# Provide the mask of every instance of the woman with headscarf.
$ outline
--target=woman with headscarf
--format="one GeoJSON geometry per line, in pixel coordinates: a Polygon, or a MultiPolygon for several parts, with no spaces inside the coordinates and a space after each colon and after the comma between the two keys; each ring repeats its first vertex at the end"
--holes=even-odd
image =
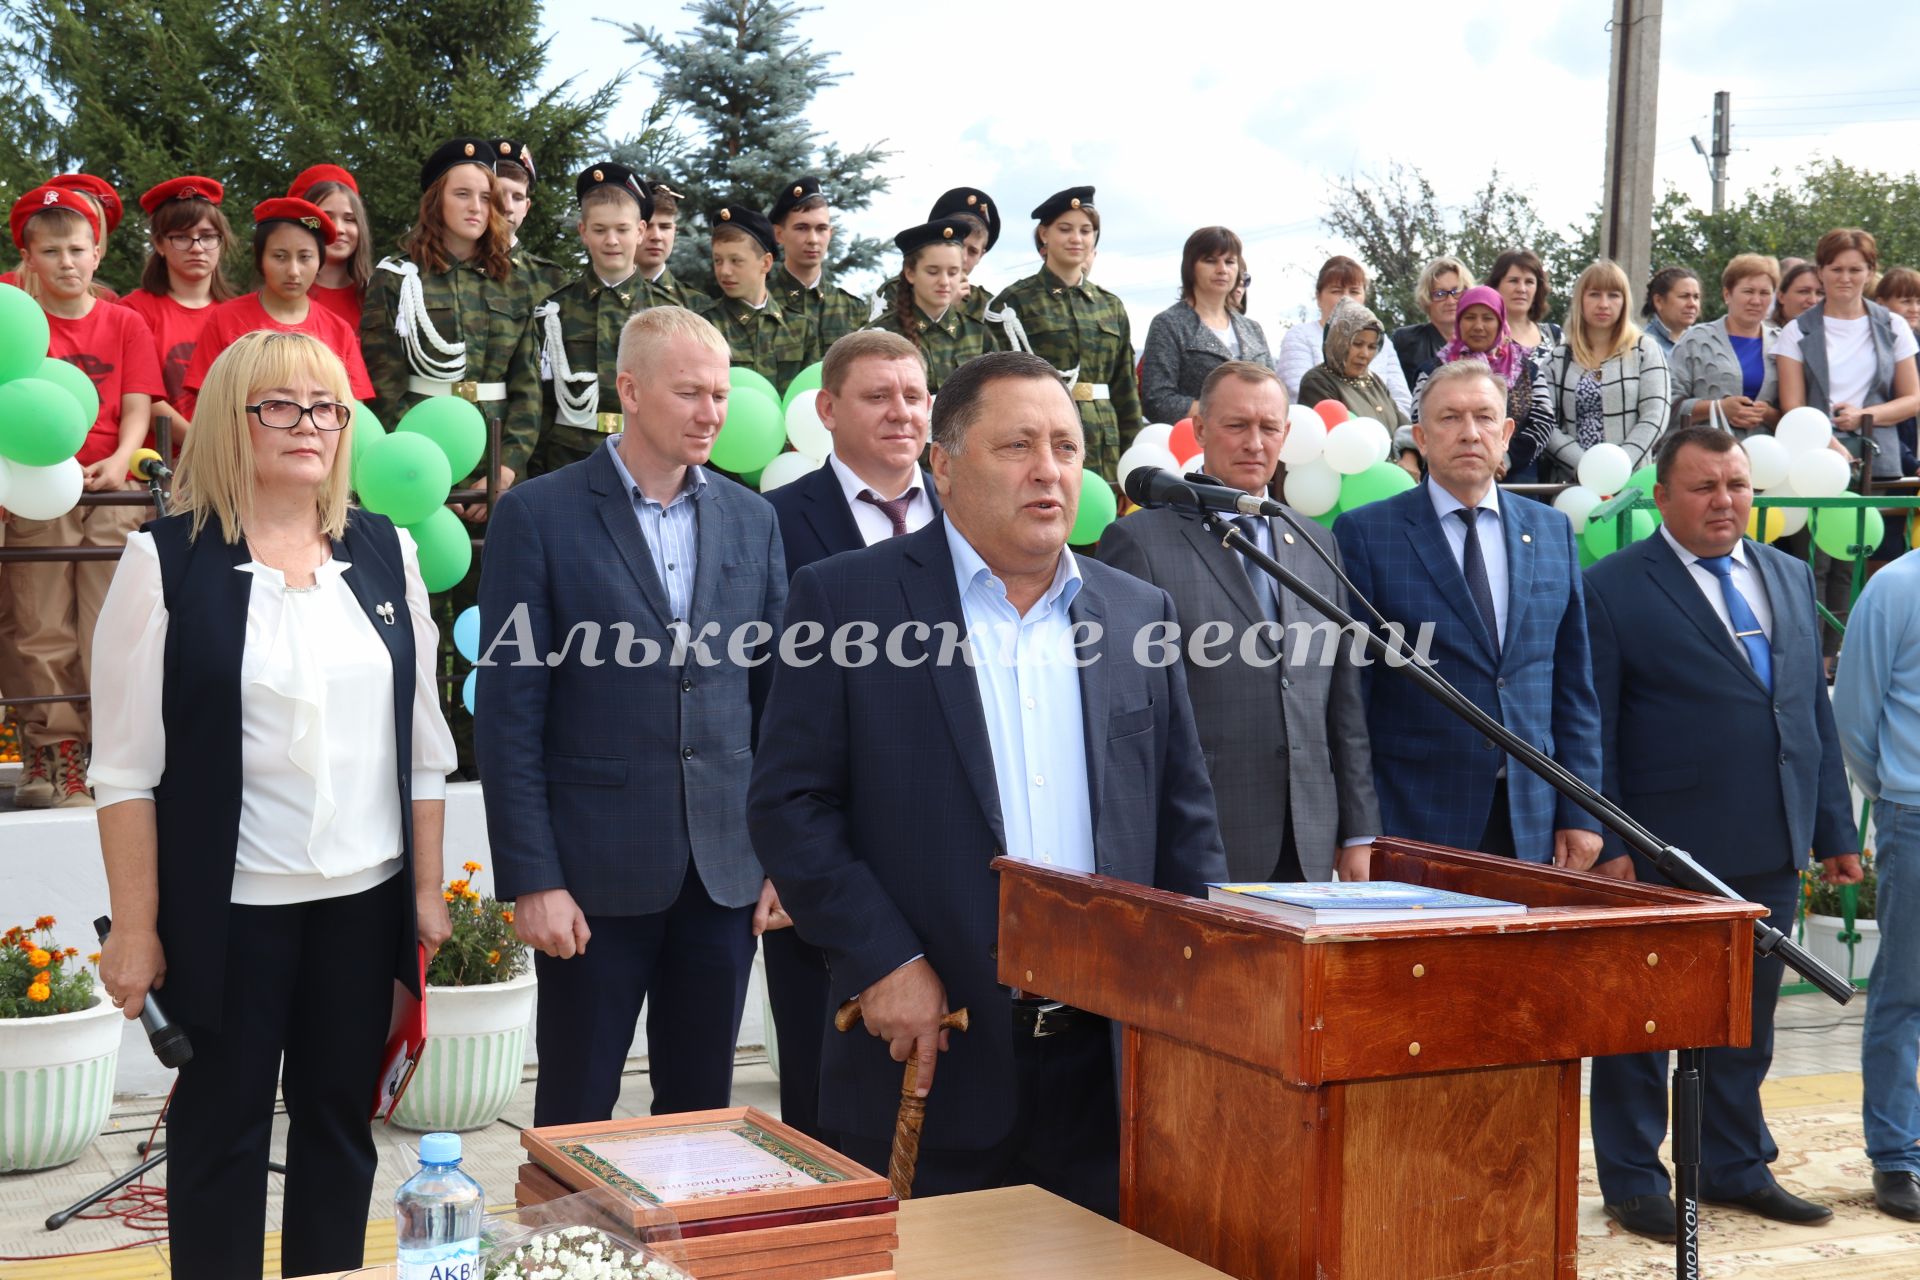
{"type": "MultiPolygon", "coordinates": [[[[1469,358],[1486,363],[1508,386],[1508,415],[1516,423],[1504,462],[1499,466],[1499,480],[1515,483],[1532,483],[1537,457],[1554,422],[1552,397],[1540,368],[1545,358],[1541,348],[1528,349],[1514,337],[1507,318],[1505,300],[1496,288],[1480,284],[1467,290],[1460,300],[1454,337],[1442,348],[1435,367],[1469,358]]],[[[1418,420],[1421,394],[1432,370],[1421,373],[1414,390],[1414,418],[1418,420]]],[[[1410,430],[1399,439],[1403,447],[1411,447],[1410,430]]]]}
{"type": "Polygon", "coordinates": [[[1345,297],[1334,307],[1323,342],[1323,362],[1301,377],[1298,401],[1311,407],[1329,399],[1345,404],[1353,416],[1374,419],[1392,431],[1410,421],[1398,406],[1385,382],[1368,368],[1384,341],[1384,327],[1371,310],[1345,297]]]}

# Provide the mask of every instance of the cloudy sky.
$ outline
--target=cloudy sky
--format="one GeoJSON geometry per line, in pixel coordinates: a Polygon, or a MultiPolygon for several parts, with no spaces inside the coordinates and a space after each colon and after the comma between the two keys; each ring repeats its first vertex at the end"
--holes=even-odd
{"type": "MultiPolygon", "coordinates": [[[[1221,0],[1190,7],[1177,1],[1063,9],[1026,0],[979,0],[940,9],[891,0],[826,0],[800,27],[847,78],[815,99],[811,123],[841,145],[886,141],[892,189],[846,222],[880,238],[922,220],[933,197],[952,185],[975,184],[1020,212],[1066,185],[1096,184],[1105,229],[1095,277],[1127,302],[1137,331],[1177,293],[1179,248],[1193,227],[1222,222],[1242,233],[1255,279],[1252,314],[1273,329],[1298,319],[1320,258],[1342,248],[1319,224],[1333,175],[1381,173],[1392,160],[1419,165],[1445,202],[1462,202],[1494,165],[1531,194],[1551,224],[1573,224],[1598,203],[1603,175],[1611,0],[1559,0],[1485,7],[1379,0],[1313,6],[1221,0]],[[942,87],[939,65],[959,70],[952,87],[942,87]]],[[[1808,6],[1795,0],[1751,0],[1739,5],[1667,0],[1663,34],[1656,179],[1708,204],[1711,182],[1689,136],[1710,144],[1712,94],[1731,91],[1734,123],[1729,199],[1818,154],[1899,171],[1920,154],[1920,92],[1906,64],[1868,52],[1920,48],[1920,6],[1875,2],[1871,35],[1810,32],[1808,6]]],[[[594,84],[635,65],[638,51],[593,17],[621,11],[603,0],[548,0],[553,75],[594,84]]],[[[1033,271],[1023,219],[1011,222],[978,276],[998,287],[1033,271]]],[[[644,0],[621,17],[677,32],[693,25],[674,0],[644,0]]],[[[655,90],[643,67],[630,77],[615,134],[636,125],[655,90]]]]}

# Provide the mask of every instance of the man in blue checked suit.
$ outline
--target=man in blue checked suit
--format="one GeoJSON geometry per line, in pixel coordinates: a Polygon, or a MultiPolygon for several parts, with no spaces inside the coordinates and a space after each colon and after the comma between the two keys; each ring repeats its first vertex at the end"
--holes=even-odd
{"type": "MultiPolygon", "coordinates": [[[[1498,490],[1494,472],[1512,432],[1503,380],[1478,361],[1442,365],[1428,378],[1415,435],[1429,468],[1429,478],[1413,490],[1348,511],[1334,525],[1348,574],[1358,591],[1414,641],[1425,623],[1434,623],[1428,654],[1440,674],[1485,711],[1595,787],[1600,785],[1601,745],[1578,560],[1570,523],[1550,507],[1498,490]]],[[[1597,822],[1403,676],[1374,665],[1365,680],[1376,787],[1385,833],[1581,869],[1592,867],[1602,848],[1597,822]]]]}
{"type": "Polygon", "coordinates": [[[729,1106],[734,1048],[754,949],[754,921],[784,922],[746,834],[745,805],[756,727],[788,584],[776,520],[765,500],[703,467],[726,411],[729,357],[726,342],[708,322],[677,306],[642,311],[625,324],[616,365],[625,430],[582,462],[516,486],[499,502],[490,525],[480,593],[483,638],[476,707],[477,743],[498,892],[515,903],[515,930],[534,949],[541,990],[536,1033],[542,1063],[533,1119],[540,1126],[609,1118],[643,1002],[647,1010],[654,1114],[729,1106]]]}
{"type": "Polygon", "coordinates": [[[1017,998],[997,981],[998,884],[988,865],[998,854],[1197,895],[1227,867],[1178,653],[1158,665],[1136,656],[1135,636],[1175,620],[1166,592],[1066,549],[1078,501],[1085,442],[1076,408],[1049,364],[1022,352],[975,357],[946,380],[933,411],[933,472],[945,513],[923,529],[805,567],[793,579],[787,635],[810,623],[830,636],[847,625],[870,624],[875,656],[782,651],[748,803],[752,839],[801,935],[827,953],[834,1001],[859,997],[867,1032],[826,1037],[819,1118],[844,1151],[873,1168],[886,1167],[903,1061],[913,1054],[930,1089],[915,1191],[932,1195],[1029,1181],[1111,1216],[1118,1211],[1118,1117],[1110,1024],[1082,1011],[1017,998]],[[972,1030],[948,1039],[936,1026],[949,1007],[971,1010],[972,1030]],[[962,637],[974,645],[974,663],[955,651],[962,637]]]}

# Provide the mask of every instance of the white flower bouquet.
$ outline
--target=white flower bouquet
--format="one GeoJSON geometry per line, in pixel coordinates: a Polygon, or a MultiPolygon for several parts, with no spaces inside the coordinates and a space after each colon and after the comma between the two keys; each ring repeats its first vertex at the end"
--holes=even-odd
{"type": "Polygon", "coordinates": [[[661,1254],[677,1257],[678,1223],[664,1208],[646,1212],[602,1188],[486,1216],[482,1223],[484,1280],[692,1280],[688,1273],[661,1254]]]}
{"type": "Polygon", "coordinates": [[[539,1230],[485,1265],[485,1280],[687,1280],[685,1272],[651,1255],[643,1248],[593,1227],[570,1226],[539,1230]]]}

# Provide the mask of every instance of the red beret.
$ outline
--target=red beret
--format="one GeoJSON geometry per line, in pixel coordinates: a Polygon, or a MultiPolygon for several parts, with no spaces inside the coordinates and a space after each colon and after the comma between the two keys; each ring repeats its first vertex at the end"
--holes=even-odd
{"type": "Polygon", "coordinates": [[[95,175],[84,173],[74,173],[57,176],[48,180],[45,185],[62,189],[84,192],[98,201],[105,216],[106,231],[110,233],[120,225],[124,210],[122,200],[113,186],[95,175]]]}
{"type": "Polygon", "coordinates": [[[304,198],[314,185],[324,182],[340,183],[358,194],[359,190],[355,177],[343,167],[332,164],[318,164],[309,167],[297,175],[289,186],[287,193],[288,198],[304,198]]]}
{"type": "Polygon", "coordinates": [[[195,175],[184,175],[157,185],[140,196],[139,203],[142,210],[151,215],[164,203],[178,199],[201,199],[218,206],[224,198],[224,186],[218,181],[195,175]]]}
{"type": "Polygon", "coordinates": [[[46,185],[25,193],[14,203],[10,216],[10,228],[15,246],[24,252],[26,248],[25,234],[26,224],[33,216],[50,208],[65,208],[83,216],[92,230],[97,242],[100,237],[100,213],[93,205],[74,190],[46,185]]]}
{"type": "Polygon", "coordinates": [[[306,200],[287,197],[274,197],[261,202],[254,207],[252,215],[256,226],[269,220],[285,220],[298,223],[317,233],[324,244],[332,244],[337,237],[337,230],[331,219],[315,205],[306,200]]]}

